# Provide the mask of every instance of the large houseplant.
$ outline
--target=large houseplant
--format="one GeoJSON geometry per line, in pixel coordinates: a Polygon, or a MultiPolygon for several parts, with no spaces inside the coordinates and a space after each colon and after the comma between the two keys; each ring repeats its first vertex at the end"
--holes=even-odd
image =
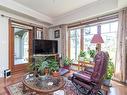
{"type": "Polygon", "coordinates": [[[41,57],[37,57],[36,59],[35,57],[35,62],[30,64],[29,67],[30,72],[32,72],[37,75],[37,74],[41,75],[45,74],[45,69],[48,68],[48,60],[46,60],[46,58],[41,57]]]}
{"type": "Polygon", "coordinates": [[[112,85],[110,83],[110,81],[112,78],[114,71],[114,65],[111,59],[109,59],[107,69],[107,71],[105,75],[103,83],[104,83],[104,85],[108,86],[112,85]]]}
{"type": "Polygon", "coordinates": [[[67,57],[66,56],[63,60],[63,64],[65,69],[69,69],[71,64],[73,63],[73,60],[67,57]]]}
{"type": "Polygon", "coordinates": [[[49,62],[48,66],[53,76],[55,76],[55,77],[59,75],[59,71],[58,73],[59,69],[59,67],[58,62],[54,59],[53,58],[49,60],[49,62]]]}

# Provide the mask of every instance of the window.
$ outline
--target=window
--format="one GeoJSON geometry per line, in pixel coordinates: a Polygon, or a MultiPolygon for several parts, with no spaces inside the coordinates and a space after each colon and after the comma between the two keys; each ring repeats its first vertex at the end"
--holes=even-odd
{"type": "Polygon", "coordinates": [[[102,39],[103,37],[104,43],[100,45],[102,45],[102,48],[101,49],[105,51],[108,51],[109,54],[111,59],[113,59],[115,61],[116,45],[117,35],[118,21],[109,21],[105,23],[103,22],[96,24],[92,24],[88,26],[86,26],[76,29],[71,29],[70,32],[69,36],[70,38],[69,42],[70,44],[69,43],[70,47],[69,45],[70,50],[68,54],[71,54],[69,55],[71,59],[78,60],[78,56],[80,52],[81,48],[82,49],[85,51],[87,51],[89,49],[95,49],[96,44],[92,43],[91,44],[91,40],[94,34],[101,33],[102,39]]]}
{"type": "Polygon", "coordinates": [[[35,39],[43,39],[43,29],[40,28],[36,28],[36,30],[34,36],[35,39]]]}
{"type": "Polygon", "coordinates": [[[84,49],[82,50],[86,50],[90,48],[90,49],[94,49],[95,47],[95,45],[90,43],[91,39],[95,33],[96,35],[97,33],[97,26],[96,25],[94,26],[85,27],[83,32],[83,36],[84,40],[83,43],[84,47],[83,45],[84,49]]]}
{"type": "Polygon", "coordinates": [[[116,22],[111,22],[103,24],[101,24],[101,34],[104,41],[103,45],[102,43],[102,48],[101,49],[105,51],[109,51],[108,52],[110,56],[110,57],[114,62],[115,64],[115,57],[116,51],[116,47],[117,33],[118,25],[118,21],[114,21],[116,22]]]}
{"type": "Polygon", "coordinates": [[[70,33],[70,58],[73,59],[77,60],[78,58],[78,57],[80,50],[80,39],[81,35],[80,37],[81,33],[81,30],[79,29],[73,29],[75,30],[71,30],[70,33]]]}

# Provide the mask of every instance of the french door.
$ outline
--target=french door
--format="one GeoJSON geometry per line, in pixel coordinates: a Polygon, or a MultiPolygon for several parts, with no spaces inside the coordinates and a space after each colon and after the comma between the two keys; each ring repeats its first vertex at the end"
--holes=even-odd
{"type": "Polygon", "coordinates": [[[32,44],[33,32],[32,27],[27,26],[23,25],[19,25],[18,23],[18,25],[14,24],[11,22],[10,23],[9,38],[9,68],[11,69],[12,73],[16,73],[22,71],[26,71],[27,69],[28,63],[31,62],[32,50],[32,44]]]}

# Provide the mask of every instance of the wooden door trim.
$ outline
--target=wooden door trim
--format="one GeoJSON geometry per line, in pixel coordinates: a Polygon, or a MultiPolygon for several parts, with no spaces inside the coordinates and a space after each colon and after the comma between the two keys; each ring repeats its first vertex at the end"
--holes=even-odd
{"type": "Polygon", "coordinates": [[[70,58],[70,44],[71,46],[70,37],[70,31],[68,31],[68,58],[70,58]]]}
{"type": "Polygon", "coordinates": [[[80,37],[80,41],[81,47],[80,45],[80,50],[84,50],[84,33],[83,35],[84,29],[82,28],[80,29],[81,33],[80,31],[81,34],[80,37]]]}
{"type": "Polygon", "coordinates": [[[13,68],[14,58],[14,51],[13,53],[14,47],[14,33],[12,32],[13,30],[12,31],[13,28],[12,27],[11,20],[9,20],[9,68],[12,72],[13,68]]]}
{"type": "MultiPolygon", "coordinates": [[[[14,32],[14,27],[12,27],[12,22],[13,21],[9,20],[9,68],[12,72],[13,73],[24,70],[23,68],[25,68],[26,64],[19,64],[15,66],[14,65],[14,34],[13,30],[14,32]],[[18,67],[19,70],[16,70],[15,67],[17,68],[19,65],[19,69],[18,67]]],[[[33,61],[31,59],[32,51],[33,37],[33,30],[28,29],[29,31],[29,62],[33,61]]]]}

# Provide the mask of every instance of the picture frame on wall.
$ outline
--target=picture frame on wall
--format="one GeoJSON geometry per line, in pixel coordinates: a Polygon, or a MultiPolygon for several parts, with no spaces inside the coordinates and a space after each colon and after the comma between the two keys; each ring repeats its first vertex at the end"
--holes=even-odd
{"type": "Polygon", "coordinates": [[[60,30],[55,30],[54,33],[54,38],[60,38],[60,30]]]}

